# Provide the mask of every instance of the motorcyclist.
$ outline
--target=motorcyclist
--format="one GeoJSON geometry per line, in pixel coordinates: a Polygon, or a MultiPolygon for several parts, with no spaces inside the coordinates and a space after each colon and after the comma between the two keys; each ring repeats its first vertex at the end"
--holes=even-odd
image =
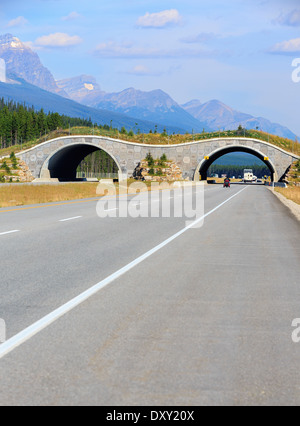
{"type": "Polygon", "coordinates": [[[227,175],[226,178],[224,180],[224,187],[230,187],[230,179],[227,175]]]}

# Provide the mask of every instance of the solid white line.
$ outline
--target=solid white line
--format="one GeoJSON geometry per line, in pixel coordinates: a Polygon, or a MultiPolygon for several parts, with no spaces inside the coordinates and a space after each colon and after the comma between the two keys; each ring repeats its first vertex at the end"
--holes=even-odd
{"type": "Polygon", "coordinates": [[[0,236],[14,233],[21,232],[18,230],[11,230],[13,231],[9,231],[1,233],[0,232],[0,236]]]}
{"type": "Polygon", "coordinates": [[[108,277],[60,307],[8,340],[0,346],[0,359],[27,341],[60,318],[97,293],[102,289],[132,269],[157,252],[172,242],[187,231],[195,226],[205,218],[213,213],[227,203],[246,189],[246,187],[236,193],[200,218],[199,218],[166,240],[122,268],[108,277]]]}
{"type": "Polygon", "coordinates": [[[60,220],[60,222],[64,222],[73,220],[78,219],[83,217],[81,216],[76,216],[78,217],[74,217],[60,220]]]}

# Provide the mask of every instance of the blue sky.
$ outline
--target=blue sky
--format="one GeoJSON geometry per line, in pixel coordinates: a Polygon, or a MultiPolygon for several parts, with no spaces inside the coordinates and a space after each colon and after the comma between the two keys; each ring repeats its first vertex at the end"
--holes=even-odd
{"type": "Polygon", "coordinates": [[[264,117],[287,126],[300,136],[300,83],[292,81],[292,62],[300,56],[300,4],[299,0],[200,0],[171,1],[115,0],[104,1],[100,0],[0,0],[0,25],[2,34],[11,33],[33,48],[39,55],[44,65],[50,69],[56,80],[86,74],[95,76],[102,89],[109,92],[118,91],[131,87],[147,91],[159,88],[167,92],[180,104],[195,98],[205,102],[211,99],[218,99],[237,110],[264,117]]]}

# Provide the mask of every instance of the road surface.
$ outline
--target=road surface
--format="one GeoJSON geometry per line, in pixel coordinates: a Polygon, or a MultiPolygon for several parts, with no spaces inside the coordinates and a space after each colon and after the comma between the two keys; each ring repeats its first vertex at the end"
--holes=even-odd
{"type": "MultiPolygon", "coordinates": [[[[0,257],[1,261],[0,300],[0,317],[6,321],[8,341],[0,346],[0,405],[280,405],[300,405],[300,345],[292,342],[292,321],[300,316],[300,260],[299,223],[266,187],[237,185],[228,190],[216,185],[205,189],[205,219],[202,227],[188,229],[184,218],[98,218],[95,200],[0,210],[0,257]],[[91,288],[95,290],[89,298],[83,298],[68,310],[66,304],[91,288]],[[38,324],[35,332],[13,342],[16,337],[33,324],[38,324]],[[65,311],[60,315],[55,315],[61,306],[65,311]],[[48,314],[54,317],[47,322],[48,314]],[[44,326],[40,321],[46,317],[44,326]]],[[[172,197],[180,196],[175,191],[172,197]]]]}

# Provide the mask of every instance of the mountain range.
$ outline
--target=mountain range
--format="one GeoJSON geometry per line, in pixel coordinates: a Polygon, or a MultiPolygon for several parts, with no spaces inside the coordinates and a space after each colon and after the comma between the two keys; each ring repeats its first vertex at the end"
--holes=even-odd
{"type": "Polygon", "coordinates": [[[175,125],[182,127],[186,131],[190,132],[215,131],[220,129],[231,130],[235,130],[241,125],[247,129],[257,129],[291,139],[298,137],[286,127],[268,120],[262,117],[257,117],[241,112],[235,110],[218,100],[212,100],[202,104],[199,100],[193,100],[183,105],[179,105],[167,94],[161,90],[157,90],[145,92],[131,88],[125,90],[118,93],[107,93],[101,89],[94,77],[86,75],[59,81],[56,82],[59,88],[67,93],[70,98],[88,106],[95,108],[99,108],[128,115],[140,119],[146,119],[166,126],[175,125]]]}
{"type": "Polygon", "coordinates": [[[181,106],[194,117],[206,123],[210,127],[214,129],[215,131],[219,129],[234,130],[240,125],[247,129],[259,129],[266,132],[291,139],[295,139],[296,135],[286,127],[276,123],[274,123],[262,117],[254,117],[248,114],[237,111],[217,100],[212,100],[203,104],[198,100],[193,100],[181,106]]]}
{"type": "Polygon", "coordinates": [[[9,79],[7,83],[0,83],[0,97],[25,103],[36,108],[42,108],[46,111],[53,111],[73,117],[90,118],[99,124],[108,124],[112,123],[114,127],[138,128],[143,132],[156,129],[161,132],[164,128],[169,132],[182,133],[189,132],[216,131],[220,129],[230,130],[235,129],[240,125],[248,129],[258,128],[264,131],[284,137],[295,139],[296,135],[286,127],[261,117],[254,117],[249,114],[236,111],[218,100],[212,100],[203,104],[198,100],[193,100],[181,106],[167,94],[161,90],[146,92],[133,88],[129,88],[118,93],[108,93],[103,91],[93,76],[83,75],[56,82],[51,72],[42,64],[38,55],[27,45],[11,34],[0,36],[0,58],[4,59],[9,79]]]}
{"type": "Polygon", "coordinates": [[[119,93],[107,93],[101,90],[93,76],[80,76],[75,78],[59,81],[57,83],[58,87],[62,90],[66,91],[70,98],[90,107],[103,109],[128,115],[137,119],[151,121],[157,124],[168,127],[180,127],[185,131],[189,131],[202,132],[204,127],[208,130],[213,130],[198,119],[194,117],[186,111],[179,105],[167,94],[161,90],[154,90],[150,92],[144,92],[133,88],[129,88],[119,93]]]}

